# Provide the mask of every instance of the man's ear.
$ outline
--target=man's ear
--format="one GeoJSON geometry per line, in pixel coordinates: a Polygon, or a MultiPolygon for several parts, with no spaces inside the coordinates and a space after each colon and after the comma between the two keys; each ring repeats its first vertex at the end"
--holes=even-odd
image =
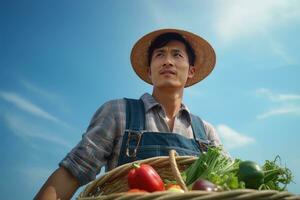
{"type": "Polygon", "coordinates": [[[151,67],[147,67],[147,73],[150,80],[151,80],[151,67]]]}
{"type": "Polygon", "coordinates": [[[188,79],[190,79],[194,77],[196,71],[196,67],[191,65],[189,68],[188,73],[188,79]]]}

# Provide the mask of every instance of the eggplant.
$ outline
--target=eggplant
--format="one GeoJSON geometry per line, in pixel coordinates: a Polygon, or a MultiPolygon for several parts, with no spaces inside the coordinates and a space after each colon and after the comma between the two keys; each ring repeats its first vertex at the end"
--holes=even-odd
{"type": "Polygon", "coordinates": [[[219,190],[218,186],[211,182],[204,179],[201,179],[201,178],[197,180],[193,183],[192,190],[196,190],[211,191],[217,191],[219,190]]]}

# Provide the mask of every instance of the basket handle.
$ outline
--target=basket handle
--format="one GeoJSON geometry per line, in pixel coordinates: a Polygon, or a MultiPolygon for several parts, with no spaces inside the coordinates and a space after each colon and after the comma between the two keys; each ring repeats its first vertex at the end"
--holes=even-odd
{"type": "Polygon", "coordinates": [[[169,153],[169,160],[171,165],[171,169],[173,174],[175,177],[175,179],[180,186],[184,191],[188,191],[188,190],[182,178],[179,170],[178,169],[175,157],[177,154],[178,153],[174,150],[170,150],[169,153]]]}

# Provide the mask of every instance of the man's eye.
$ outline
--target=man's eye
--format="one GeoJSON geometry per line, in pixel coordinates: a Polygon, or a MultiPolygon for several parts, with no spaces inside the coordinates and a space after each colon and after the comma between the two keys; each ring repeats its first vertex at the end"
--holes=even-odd
{"type": "Polygon", "coordinates": [[[183,55],[179,53],[174,53],[174,56],[177,57],[183,57],[183,55]]]}
{"type": "Polygon", "coordinates": [[[155,57],[160,57],[164,55],[161,53],[157,53],[156,52],[155,57]]]}

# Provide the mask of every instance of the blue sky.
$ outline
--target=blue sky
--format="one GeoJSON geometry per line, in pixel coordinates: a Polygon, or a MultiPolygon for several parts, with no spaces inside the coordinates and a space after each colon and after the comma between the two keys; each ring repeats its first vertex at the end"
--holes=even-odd
{"type": "Polygon", "coordinates": [[[289,191],[300,194],[300,151],[297,147],[300,139],[298,132],[300,128],[300,55],[299,51],[300,43],[300,2],[296,0],[259,0],[239,1],[235,0],[185,1],[158,0],[106,1],[36,1],[16,1],[0,0],[0,92],[1,174],[0,185],[2,197],[6,199],[31,199],[60,161],[80,139],[96,109],[105,102],[111,99],[127,97],[137,98],[145,92],[151,93],[151,86],[144,83],[134,74],[129,61],[130,50],[135,41],[143,35],[151,31],[162,28],[174,28],[185,29],[200,35],[209,41],[215,49],[217,56],[217,64],[211,75],[202,82],[186,90],[184,100],[190,110],[215,126],[226,148],[232,156],[247,160],[254,160],[261,164],[267,159],[271,160],[280,155],[283,163],[293,171],[295,183],[289,186],[289,191]]]}

